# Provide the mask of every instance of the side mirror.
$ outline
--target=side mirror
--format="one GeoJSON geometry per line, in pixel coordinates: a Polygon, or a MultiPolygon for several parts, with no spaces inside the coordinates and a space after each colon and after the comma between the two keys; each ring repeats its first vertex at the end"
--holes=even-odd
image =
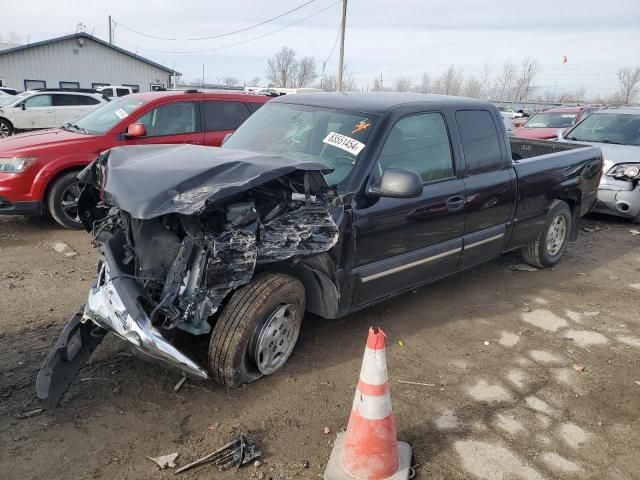
{"type": "Polygon", "coordinates": [[[227,133],[223,138],[221,144],[221,146],[225,144],[227,141],[232,135],[232,133],[227,133]]]}
{"type": "Polygon", "coordinates": [[[26,104],[24,103],[23,102],[20,106],[22,110],[26,110],[26,104]]]}
{"type": "Polygon", "coordinates": [[[389,168],[384,171],[379,184],[375,184],[368,188],[367,194],[374,197],[403,198],[412,198],[420,196],[423,191],[423,183],[421,178],[416,172],[399,169],[389,168]]]}
{"type": "Polygon", "coordinates": [[[563,133],[564,133],[562,129],[558,129],[556,133],[556,140],[562,140],[563,138],[563,133]]]}
{"type": "Polygon", "coordinates": [[[128,139],[143,137],[147,134],[145,125],[142,123],[133,123],[128,126],[127,131],[124,136],[128,139]]]}

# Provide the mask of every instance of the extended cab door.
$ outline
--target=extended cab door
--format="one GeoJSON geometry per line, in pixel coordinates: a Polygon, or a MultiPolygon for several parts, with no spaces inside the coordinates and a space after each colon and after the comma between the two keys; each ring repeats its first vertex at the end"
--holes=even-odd
{"type": "Polygon", "coordinates": [[[444,116],[439,112],[426,112],[406,116],[398,120],[390,130],[372,173],[379,176],[388,168],[411,170],[419,174],[423,181],[423,192],[420,197],[407,199],[375,198],[354,204],[354,223],[356,243],[355,268],[354,307],[361,306],[452,272],[458,263],[462,245],[462,237],[465,219],[464,198],[465,193],[464,182],[458,175],[444,116]]]}
{"type": "Polygon", "coordinates": [[[125,145],[138,144],[178,144],[182,143],[197,144],[203,144],[203,133],[200,125],[197,101],[177,101],[176,102],[166,103],[150,110],[135,121],[137,123],[144,123],[146,130],[146,136],[125,140],[125,145]]]}
{"type": "Polygon", "coordinates": [[[461,153],[464,160],[464,181],[466,193],[466,222],[464,230],[463,249],[460,268],[464,268],[489,259],[499,256],[502,251],[508,231],[511,227],[516,198],[516,177],[505,141],[504,129],[498,126],[497,121],[489,110],[459,110],[455,115],[461,142],[461,153]]]}
{"type": "Polygon", "coordinates": [[[52,95],[43,93],[31,96],[13,108],[12,115],[12,123],[16,129],[26,129],[51,128],[56,126],[56,122],[52,100],[52,95]]]}
{"type": "Polygon", "coordinates": [[[250,116],[251,112],[245,103],[241,101],[229,101],[205,100],[203,103],[204,140],[207,146],[221,146],[223,140],[226,135],[234,131],[250,116]]]}

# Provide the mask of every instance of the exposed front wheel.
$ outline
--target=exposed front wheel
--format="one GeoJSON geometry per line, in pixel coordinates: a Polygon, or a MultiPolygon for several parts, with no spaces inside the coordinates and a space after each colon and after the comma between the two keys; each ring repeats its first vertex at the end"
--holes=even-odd
{"type": "Polygon", "coordinates": [[[288,275],[277,273],[258,276],[247,285],[234,292],[217,321],[212,334],[209,350],[209,368],[212,378],[227,386],[234,387],[254,381],[262,376],[274,373],[282,367],[293,352],[298,336],[305,307],[305,295],[304,288],[298,280],[288,275]]]}
{"type": "Polygon", "coordinates": [[[2,118],[0,118],[0,138],[4,138],[9,136],[13,134],[14,130],[14,128],[12,124],[7,120],[2,118]]]}
{"type": "Polygon", "coordinates": [[[547,220],[543,231],[539,234],[537,239],[529,243],[522,251],[523,257],[527,264],[540,268],[551,267],[557,264],[562,256],[567,246],[572,227],[572,216],[570,208],[565,201],[556,200],[551,207],[547,216],[547,220]]]}
{"type": "Polygon", "coordinates": [[[64,174],[57,178],[51,186],[48,196],[47,201],[49,211],[56,222],[68,229],[79,229],[83,227],[78,214],[78,199],[84,185],[77,178],[78,171],[73,171],[64,174]]]}

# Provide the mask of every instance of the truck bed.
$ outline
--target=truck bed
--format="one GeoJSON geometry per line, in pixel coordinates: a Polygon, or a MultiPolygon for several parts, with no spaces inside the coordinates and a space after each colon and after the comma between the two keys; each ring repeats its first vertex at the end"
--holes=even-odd
{"type": "Polygon", "coordinates": [[[509,138],[511,147],[512,159],[515,161],[532,158],[579,148],[586,148],[583,145],[544,140],[536,140],[519,138],[510,136],[509,138]]]}

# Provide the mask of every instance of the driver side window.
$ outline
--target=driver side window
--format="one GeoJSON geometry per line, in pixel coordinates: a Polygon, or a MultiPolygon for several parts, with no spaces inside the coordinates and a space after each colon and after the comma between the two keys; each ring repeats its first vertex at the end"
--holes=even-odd
{"type": "Polygon", "coordinates": [[[137,122],[144,124],[147,132],[147,137],[170,135],[193,133],[197,131],[196,112],[195,104],[192,102],[175,102],[169,104],[163,105],[144,114],[137,122]]]}
{"type": "Polygon", "coordinates": [[[382,172],[388,168],[396,168],[417,172],[425,183],[455,176],[454,168],[448,133],[445,124],[444,119],[440,113],[425,113],[412,115],[401,119],[395,124],[386,140],[379,158],[379,166],[382,172]]]}
{"type": "Polygon", "coordinates": [[[27,108],[42,107],[48,107],[52,106],[52,99],[51,95],[46,94],[44,95],[35,95],[25,100],[24,104],[27,108]]]}

